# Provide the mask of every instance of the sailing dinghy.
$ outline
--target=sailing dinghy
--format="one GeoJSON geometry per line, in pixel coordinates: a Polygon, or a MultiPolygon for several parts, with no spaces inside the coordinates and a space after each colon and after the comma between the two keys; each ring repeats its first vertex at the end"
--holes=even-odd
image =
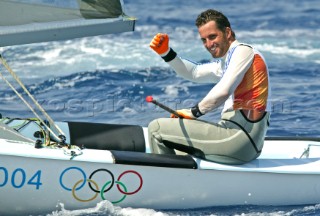
{"type": "Polygon", "coordinates": [[[64,131],[67,143],[73,143],[69,146],[58,142],[50,141],[49,145],[43,145],[38,141],[47,139],[47,130],[41,124],[38,119],[19,119],[3,118],[0,127],[0,183],[1,215],[20,214],[41,214],[59,210],[58,203],[63,203],[65,209],[69,210],[93,207],[102,200],[106,200],[123,207],[162,209],[191,209],[217,206],[240,205],[294,205],[315,204],[320,202],[320,138],[267,138],[260,158],[243,165],[226,165],[210,162],[188,155],[160,155],[150,153],[148,142],[147,129],[136,125],[119,125],[78,122],[59,122],[55,123],[64,131]]]}
{"type": "MultiPolygon", "coordinates": [[[[162,209],[192,209],[218,206],[241,205],[300,205],[320,203],[320,138],[278,137],[266,139],[262,153],[258,159],[243,165],[226,165],[210,162],[191,155],[159,155],[150,153],[147,129],[138,125],[108,124],[81,122],[54,122],[27,90],[2,57],[1,62],[25,91],[41,112],[42,118],[17,91],[16,92],[27,106],[35,113],[35,118],[20,118],[0,117],[0,215],[45,214],[60,209],[59,202],[68,210],[93,207],[103,200],[107,200],[116,205],[124,207],[162,209]]],[[[8,16],[11,23],[3,23],[4,19],[0,19],[0,46],[7,46],[55,40],[62,40],[80,37],[127,31],[133,30],[135,21],[125,15],[122,9],[123,3],[118,0],[77,0],[72,7],[62,8],[63,4],[53,7],[46,4],[37,4],[32,1],[18,1],[0,0],[0,15],[8,16]],[[50,24],[43,24],[41,19],[50,24]]]]}

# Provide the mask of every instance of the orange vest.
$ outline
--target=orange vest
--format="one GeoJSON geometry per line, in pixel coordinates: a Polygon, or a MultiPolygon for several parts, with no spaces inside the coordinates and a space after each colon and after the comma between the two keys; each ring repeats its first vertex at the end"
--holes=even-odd
{"type": "Polygon", "coordinates": [[[268,92],[268,74],[267,67],[262,57],[257,53],[254,56],[253,63],[246,73],[243,79],[239,85],[236,89],[234,93],[234,102],[233,107],[236,111],[238,109],[251,110],[256,110],[260,112],[265,111],[267,106],[268,92]]]}

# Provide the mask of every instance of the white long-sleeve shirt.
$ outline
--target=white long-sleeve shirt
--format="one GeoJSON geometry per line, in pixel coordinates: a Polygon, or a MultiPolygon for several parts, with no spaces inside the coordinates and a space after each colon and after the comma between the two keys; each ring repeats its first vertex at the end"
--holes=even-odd
{"type": "Polygon", "coordinates": [[[172,61],[167,62],[175,71],[179,75],[188,80],[200,83],[217,83],[201,101],[200,100],[199,107],[200,111],[204,114],[216,108],[224,103],[223,111],[237,109],[257,109],[266,111],[270,110],[267,101],[270,96],[269,78],[268,71],[265,61],[260,53],[255,50],[250,46],[239,43],[238,41],[234,41],[231,45],[226,55],[219,60],[204,64],[199,64],[176,56],[172,61]]]}

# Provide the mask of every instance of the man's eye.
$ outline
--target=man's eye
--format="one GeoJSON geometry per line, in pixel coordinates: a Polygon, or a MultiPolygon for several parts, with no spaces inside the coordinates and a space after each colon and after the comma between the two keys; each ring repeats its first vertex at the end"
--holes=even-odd
{"type": "Polygon", "coordinates": [[[209,40],[214,40],[216,37],[216,35],[211,35],[210,37],[209,35],[209,40]]]}

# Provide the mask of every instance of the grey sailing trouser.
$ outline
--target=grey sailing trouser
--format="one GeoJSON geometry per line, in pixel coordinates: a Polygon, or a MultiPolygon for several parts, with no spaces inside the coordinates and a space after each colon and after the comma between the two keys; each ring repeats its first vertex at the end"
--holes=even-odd
{"type": "Polygon", "coordinates": [[[170,118],[163,118],[157,119],[151,122],[148,127],[150,148],[153,153],[166,154],[175,154],[174,149],[182,151],[215,162],[229,164],[242,164],[250,161],[256,158],[260,155],[263,145],[266,132],[268,127],[269,113],[265,113],[262,119],[256,122],[252,122],[245,117],[244,116],[241,111],[237,110],[223,113],[221,121],[217,123],[212,123],[199,120],[178,119],[170,118]]]}

